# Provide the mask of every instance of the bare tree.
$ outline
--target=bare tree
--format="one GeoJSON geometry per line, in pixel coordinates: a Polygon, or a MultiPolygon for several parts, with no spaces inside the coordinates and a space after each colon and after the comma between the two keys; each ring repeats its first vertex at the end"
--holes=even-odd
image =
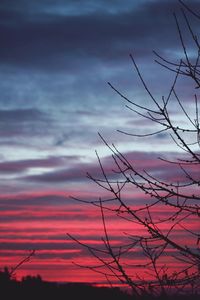
{"type": "MultiPolygon", "coordinates": [[[[138,296],[148,294],[156,296],[170,294],[171,292],[180,294],[189,292],[193,294],[199,293],[200,287],[200,235],[198,230],[200,214],[200,154],[199,150],[200,142],[199,113],[198,104],[199,100],[196,92],[200,86],[200,44],[191,25],[189,16],[200,20],[200,16],[183,2],[179,1],[181,5],[181,14],[192,40],[196,57],[190,57],[177,14],[174,16],[184,56],[177,62],[173,62],[161,56],[155,52],[157,63],[174,73],[174,80],[167,96],[158,101],[147,85],[133,56],[129,55],[136,71],[151,102],[149,107],[132,101],[110,83],[110,87],[127,103],[127,108],[140,117],[156,125],[155,131],[143,134],[122,132],[124,134],[140,138],[150,137],[163,133],[169,134],[172,142],[178,148],[177,155],[172,158],[159,157],[162,167],[170,167],[177,175],[176,181],[171,178],[166,177],[164,173],[158,176],[153,172],[142,169],[116,148],[114,144],[110,145],[100,134],[102,140],[111,151],[113,163],[113,178],[107,172],[97,152],[97,156],[102,176],[96,179],[92,174],[88,174],[89,178],[106,192],[107,197],[100,197],[90,203],[100,209],[104,233],[102,244],[99,248],[85,244],[75,237],[68,234],[72,239],[80,245],[87,248],[90,254],[98,260],[97,266],[82,266],[101,274],[112,284],[116,279],[121,283],[127,285],[131,288],[134,295],[138,296]],[[193,117],[190,116],[187,106],[181,99],[176,89],[177,81],[182,76],[194,83],[193,117]],[[113,244],[109,226],[115,216],[119,222],[128,222],[130,230],[122,234],[120,245],[113,244]],[[183,123],[178,124],[171,111],[171,107],[177,106],[182,116],[183,123]],[[134,198],[134,191],[136,190],[144,195],[144,200],[139,205],[134,198]],[[143,263],[137,263],[136,254],[141,256],[143,263]],[[158,207],[164,211],[163,215],[157,212],[158,207]],[[126,197],[133,191],[132,198],[126,197]],[[190,224],[196,224],[195,228],[191,228],[190,224]],[[143,272],[136,271],[139,267],[143,272]],[[112,213],[112,220],[108,219],[112,213]],[[131,260],[131,265],[126,263],[131,260]]],[[[77,199],[76,200],[89,203],[89,201],[77,199]]]]}

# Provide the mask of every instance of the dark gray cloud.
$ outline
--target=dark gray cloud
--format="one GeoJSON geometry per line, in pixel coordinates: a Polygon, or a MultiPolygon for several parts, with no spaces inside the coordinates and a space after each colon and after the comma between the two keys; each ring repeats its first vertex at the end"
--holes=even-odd
{"type": "Polygon", "coordinates": [[[83,182],[88,180],[87,177],[87,172],[90,172],[97,173],[97,169],[96,165],[82,164],[80,163],[79,165],[77,164],[70,168],[66,168],[49,172],[37,175],[28,176],[24,178],[25,180],[33,182],[45,182],[50,184],[54,183],[73,182],[83,182]]]}
{"type": "Polygon", "coordinates": [[[55,242],[55,240],[52,244],[52,242],[47,243],[41,242],[40,243],[36,242],[28,242],[30,243],[24,242],[18,242],[20,243],[14,242],[1,242],[0,245],[0,249],[3,250],[7,249],[14,250],[30,250],[34,249],[39,250],[46,249],[50,250],[51,249],[72,249],[73,247],[73,242],[70,244],[62,242],[64,241],[59,242],[55,242]]]}
{"type": "Polygon", "coordinates": [[[68,204],[69,204],[69,198],[68,200],[67,196],[60,196],[53,193],[51,195],[41,196],[30,196],[30,195],[19,197],[13,197],[5,196],[1,199],[0,200],[1,209],[3,210],[9,207],[10,208],[13,210],[16,210],[20,208],[20,207],[37,206],[49,206],[53,205],[58,206],[64,206],[68,204]]]}
{"type": "Polygon", "coordinates": [[[31,108],[27,109],[21,108],[23,109],[18,109],[2,110],[1,108],[0,113],[0,124],[4,123],[4,122],[8,123],[12,122],[15,123],[24,122],[39,121],[43,121],[47,119],[47,115],[39,110],[40,109],[31,108]]]}
{"type": "Polygon", "coordinates": [[[14,109],[0,109],[0,137],[8,140],[12,137],[24,136],[28,137],[44,133],[45,130],[46,134],[48,130],[52,125],[52,119],[48,115],[48,114],[44,112],[39,109],[33,108],[18,108],[14,109]]]}
{"type": "Polygon", "coordinates": [[[49,14],[74,15],[90,14],[97,11],[113,13],[117,13],[128,10],[134,7],[141,5],[141,3],[146,2],[145,0],[137,0],[133,1],[129,0],[126,0],[126,5],[120,0],[110,0],[109,2],[106,0],[100,0],[96,1],[90,0],[84,0],[84,6],[82,0],[67,0],[69,1],[61,0],[36,0],[32,1],[22,0],[14,1],[16,0],[2,0],[0,4],[1,9],[5,11],[9,10],[10,11],[18,11],[25,12],[31,15],[37,13],[49,14]]]}
{"type": "Polygon", "coordinates": [[[25,171],[31,168],[48,168],[62,166],[64,164],[68,165],[73,164],[74,160],[76,162],[80,160],[80,157],[75,155],[68,156],[62,157],[63,156],[57,157],[48,157],[44,159],[31,159],[15,161],[6,161],[0,162],[0,173],[20,173],[25,171]]]}
{"type": "MultiPolygon", "coordinates": [[[[177,1],[150,1],[142,4],[135,8],[125,12],[123,10],[115,14],[107,11],[100,14],[98,10],[89,14],[71,15],[47,14],[41,12],[30,17],[25,11],[8,11],[3,10],[1,13],[1,26],[0,33],[2,46],[0,50],[1,64],[17,65],[21,67],[43,69],[43,70],[78,69],[82,66],[92,62],[92,59],[103,61],[123,61],[127,54],[133,50],[137,55],[143,57],[147,55],[147,51],[154,49],[165,50],[177,47],[177,34],[174,21],[171,12],[179,10],[180,6],[177,1]]],[[[191,7],[197,7],[200,11],[200,4],[192,0],[191,7]]],[[[40,7],[45,7],[45,1],[40,7]]],[[[47,1],[46,7],[47,9],[49,4],[47,1]]],[[[100,2],[95,1],[96,5],[100,2]]]]}

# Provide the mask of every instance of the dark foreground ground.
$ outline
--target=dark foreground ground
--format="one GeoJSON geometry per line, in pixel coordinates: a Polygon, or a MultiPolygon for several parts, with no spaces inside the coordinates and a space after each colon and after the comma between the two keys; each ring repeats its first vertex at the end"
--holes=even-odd
{"type": "MultiPolygon", "coordinates": [[[[117,288],[96,287],[86,284],[72,283],[62,284],[46,282],[42,280],[40,276],[33,277],[29,276],[25,277],[22,281],[17,281],[10,277],[9,273],[6,271],[0,273],[0,299],[5,300],[26,300],[65,300],[82,300],[80,299],[89,300],[133,300],[137,298],[128,294],[117,288]]],[[[174,297],[170,297],[166,300],[199,300],[200,296],[191,295],[185,296],[176,296],[174,297]]],[[[142,297],[138,300],[151,300],[156,298],[150,296],[142,297]]],[[[165,299],[162,297],[156,299],[158,300],[165,299]]]]}

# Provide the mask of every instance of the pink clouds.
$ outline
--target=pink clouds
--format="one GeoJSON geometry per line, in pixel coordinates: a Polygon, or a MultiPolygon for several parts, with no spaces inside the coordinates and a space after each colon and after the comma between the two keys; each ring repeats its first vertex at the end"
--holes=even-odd
{"type": "MultiPolygon", "coordinates": [[[[98,188],[85,177],[84,170],[89,172],[96,178],[103,178],[99,168],[95,163],[81,164],[75,157],[65,158],[52,158],[44,160],[27,160],[16,162],[2,163],[2,170],[13,174],[17,171],[40,167],[46,168],[47,172],[39,175],[25,176],[17,178],[21,183],[30,182],[32,186],[27,185],[26,193],[1,193],[0,200],[1,217],[0,222],[0,266],[14,267],[30,249],[36,249],[36,254],[28,264],[24,265],[16,274],[20,277],[29,274],[40,274],[45,280],[103,282],[101,275],[95,275],[86,270],[81,270],[73,265],[72,261],[83,264],[95,265],[95,260],[87,253],[86,249],[80,247],[67,237],[67,232],[76,237],[83,243],[96,247],[103,246],[101,238],[104,233],[99,208],[85,203],[81,203],[70,198],[72,196],[88,201],[97,201],[100,194],[104,200],[108,196],[107,192],[98,188]],[[63,162],[69,159],[69,168],[63,168],[63,162]],[[38,181],[41,187],[36,189],[38,181]],[[52,188],[55,184],[56,189],[52,188]]],[[[183,174],[175,169],[175,165],[167,163],[157,159],[157,153],[134,152],[125,154],[128,160],[134,164],[140,172],[145,169],[160,177],[174,181],[183,179],[183,174]]],[[[139,233],[145,235],[145,230],[141,225],[124,221],[107,210],[105,215],[112,245],[119,246],[121,242],[127,239],[126,234],[136,235],[139,233]]],[[[138,210],[144,203],[151,201],[148,196],[134,189],[132,185],[128,185],[124,194],[127,204],[138,210]]],[[[131,250],[125,261],[129,266],[127,271],[132,272],[132,266],[144,263],[144,257],[140,251],[131,250]]],[[[161,204],[152,208],[153,215],[157,221],[165,215],[166,219],[173,209],[169,207],[164,210],[161,204]]],[[[117,175],[112,171],[113,163],[110,157],[106,157],[101,160],[110,179],[116,179],[117,175]]],[[[184,241],[184,230],[178,225],[173,232],[172,238],[184,241]]],[[[191,218],[187,225],[188,230],[198,231],[198,224],[191,218]]],[[[169,230],[167,221],[160,226],[163,231],[169,230]]],[[[176,158],[177,153],[168,153],[168,157],[176,158]]],[[[192,245],[193,241],[189,236],[188,245],[192,245]]],[[[197,170],[195,165],[193,170],[196,175],[197,170]]],[[[136,272],[141,272],[139,267],[136,272]]],[[[111,202],[110,207],[115,204],[111,202]]],[[[168,261],[169,264],[174,264],[168,261]]]]}
{"type": "MultiPolygon", "coordinates": [[[[94,265],[97,263],[84,249],[73,243],[73,241],[67,238],[66,233],[72,234],[78,237],[81,242],[96,246],[100,246],[102,243],[101,238],[103,231],[101,220],[98,212],[95,208],[69,205],[69,207],[61,207],[53,209],[52,203],[45,211],[45,206],[39,207],[27,206],[24,211],[17,213],[18,219],[15,219],[15,211],[5,212],[6,216],[14,217],[13,222],[4,220],[1,224],[1,232],[0,243],[1,241],[0,252],[1,256],[0,263],[1,266],[7,265],[11,267],[15,266],[26,254],[28,249],[36,249],[36,254],[29,263],[25,264],[17,273],[18,278],[30,274],[34,275],[40,274],[45,280],[102,282],[101,275],[95,275],[85,270],[81,270],[77,267],[73,266],[72,261],[85,265],[94,265]],[[29,218],[24,218],[26,212],[29,218]]],[[[110,212],[107,216],[112,245],[118,245],[121,243],[120,238],[122,232],[135,233],[136,235],[139,229],[142,235],[142,229],[139,225],[133,224],[133,226],[126,222],[110,219],[110,212]]],[[[144,259],[141,253],[133,251],[133,258],[131,254],[126,263],[131,265],[144,263],[144,259]]],[[[190,229],[195,228],[197,224],[190,223],[190,229]]],[[[161,214],[162,210],[157,208],[157,214],[161,214]]],[[[129,273],[133,270],[129,267],[129,273]]],[[[136,270],[140,273],[140,267],[136,270]]]]}

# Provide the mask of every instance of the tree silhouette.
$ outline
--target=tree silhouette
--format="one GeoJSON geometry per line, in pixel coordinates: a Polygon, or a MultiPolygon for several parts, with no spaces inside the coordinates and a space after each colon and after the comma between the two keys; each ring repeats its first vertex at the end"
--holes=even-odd
{"type": "Polygon", "coordinates": [[[98,247],[87,244],[69,234],[70,238],[80,245],[86,248],[92,256],[96,258],[99,263],[95,266],[82,266],[104,275],[110,283],[117,280],[121,283],[127,285],[131,288],[134,295],[139,296],[144,295],[164,296],[173,292],[177,294],[188,293],[195,295],[199,293],[200,283],[200,236],[198,228],[200,213],[200,196],[199,192],[200,180],[200,154],[199,150],[200,142],[199,112],[198,105],[199,100],[197,93],[200,86],[200,44],[190,22],[190,18],[200,19],[200,16],[183,2],[179,1],[181,8],[181,15],[192,40],[193,52],[191,57],[186,44],[179,18],[174,14],[177,29],[183,52],[183,57],[177,62],[173,62],[161,56],[155,51],[156,62],[166,69],[171,71],[174,79],[167,95],[160,100],[155,97],[146,83],[133,56],[130,57],[134,67],[150,100],[151,105],[147,106],[134,102],[110,83],[110,87],[127,103],[127,108],[143,119],[155,125],[155,131],[143,134],[120,132],[127,135],[140,138],[150,138],[163,133],[168,134],[177,150],[172,157],[158,157],[162,169],[157,176],[155,171],[142,169],[126,154],[120,152],[114,144],[111,145],[100,135],[103,142],[112,154],[113,170],[112,177],[107,171],[97,152],[97,157],[102,176],[99,179],[88,173],[88,178],[105,191],[107,196],[90,201],[73,198],[79,201],[89,203],[100,209],[104,233],[102,240],[102,245],[98,247]],[[113,244],[109,226],[116,216],[119,223],[128,222],[130,230],[122,234],[120,245],[113,244]],[[177,82],[182,76],[189,81],[188,88],[192,88],[193,99],[188,102],[182,100],[176,88],[177,82]],[[137,193],[144,196],[142,203],[138,204],[134,197],[134,193],[137,188],[137,193]],[[138,263],[135,257],[139,253],[145,263],[138,263]],[[180,117],[176,120],[172,110],[175,106],[180,117]],[[167,177],[165,170],[171,169],[171,178],[167,177]],[[193,106],[193,117],[189,111],[188,106],[193,106]],[[139,267],[143,272],[135,272],[139,267]],[[131,191],[133,196],[128,198],[131,191]],[[131,265],[126,262],[132,260],[131,265]],[[197,225],[192,227],[192,223],[197,225]]]}

